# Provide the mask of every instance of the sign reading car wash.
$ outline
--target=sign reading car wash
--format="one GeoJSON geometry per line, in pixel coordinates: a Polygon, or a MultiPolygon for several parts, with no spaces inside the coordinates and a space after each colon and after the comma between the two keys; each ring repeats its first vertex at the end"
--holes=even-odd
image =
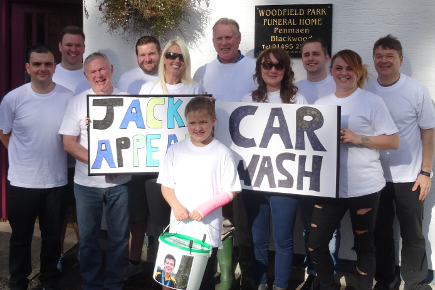
{"type": "Polygon", "coordinates": [[[327,197],[336,197],[338,192],[340,131],[340,106],[319,106],[287,104],[220,102],[216,101],[217,124],[215,126],[215,137],[232,150],[234,159],[243,188],[258,191],[320,196],[327,197]]]}
{"type": "Polygon", "coordinates": [[[301,57],[301,43],[311,37],[321,37],[327,42],[329,53],[331,50],[332,28],[332,4],[305,4],[303,5],[267,5],[255,7],[255,44],[254,53],[256,58],[260,52],[268,48],[273,48],[277,47],[285,49],[292,57],[301,57]]]}

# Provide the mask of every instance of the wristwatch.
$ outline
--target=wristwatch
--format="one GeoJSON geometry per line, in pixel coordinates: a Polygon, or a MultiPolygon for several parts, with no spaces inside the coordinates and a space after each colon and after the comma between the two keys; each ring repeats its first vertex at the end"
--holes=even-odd
{"type": "Polygon", "coordinates": [[[420,174],[431,178],[433,177],[433,172],[431,171],[432,172],[428,172],[422,170],[421,169],[420,174]]]}

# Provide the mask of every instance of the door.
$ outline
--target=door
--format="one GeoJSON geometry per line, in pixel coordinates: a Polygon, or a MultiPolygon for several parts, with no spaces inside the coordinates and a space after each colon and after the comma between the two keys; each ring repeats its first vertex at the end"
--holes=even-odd
{"type": "Polygon", "coordinates": [[[37,44],[43,44],[49,46],[55,54],[56,58],[56,62],[60,62],[61,58],[58,48],[58,43],[60,40],[60,33],[62,28],[68,25],[76,25],[82,28],[82,6],[80,5],[65,3],[52,3],[48,2],[22,3],[16,2],[12,4],[11,28],[12,32],[11,39],[12,47],[11,47],[13,63],[11,67],[11,81],[12,89],[16,88],[29,81],[25,71],[26,53],[31,47],[37,44]]]}

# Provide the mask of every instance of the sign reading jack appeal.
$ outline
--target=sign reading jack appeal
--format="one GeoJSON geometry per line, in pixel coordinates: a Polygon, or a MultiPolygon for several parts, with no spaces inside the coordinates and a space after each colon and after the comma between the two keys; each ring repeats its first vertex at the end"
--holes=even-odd
{"type": "Polygon", "coordinates": [[[215,137],[227,146],[233,150],[242,188],[263,191],[332,197],[336,197],[338,189],[340,108],[335,106],[314,106],[287,104],[248,103],[216,102],[217,125],[215,127],[215,137]]]}
{"type": "Polygon", "coordinates": [[[167,150],[171,145],[189,136],[184,115],[185,106],[193,96],[132,95],[124,96],[119,95],[105,96],[88,95],[88,116],[90,120],[88,141],[89,175],[154,172],[158,172],[160,164],[163,160],[167,150]]]}
{"type": "Polygon", "coordinates": [[[332,26],[332,4],[304,4],[302,5],[267,5],[255,7],[255,44],[254,53],[257,58],[259,53],[265,49],[279,47],[284,49],[293,57],[301,57],[301,43],[311,37],[321,37],[328,43],[328,51],[331,52],[332,26]]]}

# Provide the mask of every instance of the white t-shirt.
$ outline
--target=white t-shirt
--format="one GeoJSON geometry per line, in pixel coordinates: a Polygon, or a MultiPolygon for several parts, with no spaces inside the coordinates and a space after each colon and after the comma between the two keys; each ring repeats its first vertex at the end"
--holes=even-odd
{"type": "Polygon", "coordinates": [[[304,79],[295,83],[298,88],[298,93],[302,94],[306,99],[309,104],[314,104],[314,102],[320,98],[336,92],[336,85],[334,81],[332,76],[328,75],[323,81],[315,82],[308,81],[308,79],[304,79]]]}
{"type": "MultiPolygon", "coordinates": [[[[268,93],[268,102],[266,103],[282,103],[281,100],[282,102],[280,95],[280,90],[274,92],[268,93]]],[[[295,102],[294,104],[302,105],[304,104],[308,104],[308,103],[303,95],[302,95],[298,93],[296,95],[295,102]]],[[[242,97],[242,102],[254,102],[252,98],[252,93],[248,93],[242,97]]]]}
{"type": "MultiPolygon", "coordinates": [[[[204,89],[197,83],[194,82],[187,85],[180,83],[174,85],[168,84],[166,84],[167,89],[169,94],[172,95],[181,95],[186,94],[186,95],[190,94],[194,95],[195,94],[204,94],[204,89]]],[[[155,94],[157,95],[164,94],[161,86],[160,82],[155,83],[151,82],[148,82],[143,85],[139,93],[140,94],[155,94]]]]}
{"type": "MultiPolygon", "coordinates": [[[[88,132],[87,127],[85,124],[85,118],[87,115],[87,94],[95,95],[92,89],[89,89],[76,96],[70,101],[59,131],[59,134],[73,136],[78,136],[77,142],[86,149],[88,149],[88,132]]],[[[74,182],[80,185],[98,188],[107,188],[116,186],[127,182],[131,179],[131,175],[118,175],[111,180],[108,176],[88,176],[88,165],[78,160],[76,161],[74,182]]],[[[112,95],[121,94],[126,94],[115,88],[112,95]]],[[[88,161],[92,163],[92,160],[88,161]]]]}
{"type": "Polygon", "coordinates": [[[427,88],[419,82],[401,73],[400,78],[396,84],[388,87],[383,87],[378,83],[377,78],[372,79],[369,86],[370,91],[380,96],[384,101],[399,131],[400,142],[400,146],[398,150],[385,150],[381,151],[381,160],[384,171],[385,179],[389,182],[414,182],[421,170],[422,160],[422,143],[420,129],[429,129],[435,127],[435,113],[434,106],[427,88]]]}
{"type": "Polygon", "coordinates": [[[142,85],[148,82],[155,83],[158,79],[158,74],[152,75],[145,74],[143,70],[139,66],[126,72],[122,74],[118,82],[117,87],[120,91],[125,92],[129,94],[139,94],[141,89],[142,85]]]}
{"type": "MultiPolygon", "coordinates": [[[[157,182],[166,187],[173,189],[178,200],[191,213],[196,207],[204,202],[209,200],[221,192],[226,191],[237,192],[241,191],[241,185],[233,158],[232,151],[216,139],[204,147],[197,147],[192,143],[189,137],[171,146],[167,151],[157,182]]],[[[217,208],[202,219],[211,236],[211,246],[216,247],[221,246],[221,236],[222,214],[221,208],[217,208]]],[[[176,231],[176,222],[171,225],[171,233],[176,231]]],[[[171,209],[171,222],[175,220],[174,212],[171,209]]]]}
{"type": "Polygon", "coordinates": [[[61,66],[61,64],[57,64],[56,67],[55,72],[53,75],[53,82],[61,85],[72,91],[76,95],[82,93],[82,92],[91,88],[91,86],[89,82],[86,78],[84,74],[84,67],[78,70],[71,71],[66,69],[61,66]]]}
{"type": "Polygon", "coordinates": [[[11,133],[8,149],[9,164],[8,179],[13,186],[28,188],[50,188],[62,186],[67,183],[67,155],[63,148],[62,139],[58,132],[69,101],[75,95],[69,90],[57,84],[49,94],[39,94],[34,92],[31,87],[31,82],[15,89],[7,94],[0,105],[0,129],[6,134],[11,133]]]}
{"type": "Polygon", "coordinates": [[[193,79],[203,87],[208,94],[212,94],[217,101],[225,101],[240,102],[242,97],[246,94],[256,90],[258,86],[253,79],[253,75],[255,72],[256,61],[246,56],[236,63],[223,64],[216,59],[213,61],[199,68],[195,73],[193,79]]]}
{"type": "MultiPolygon", "coordinates": [[[[376,136],[384,134],[389,135],[396,133],[398,130],[390,116],[387,108],[381,98],[367,91],[358,88],[353,94],[345,98],[337,98],[334,93],[316,101],[314,105],[332,105],[341,106],[341,126],[345,129],[349,129],[355,133],[370,136],[376,136]]],[[[354,145],[350,143],[340,144],[340,168],[339,191],[339,197],[343,198],[356,197],[374,193],[382,189],[385,185],[385,181],[379,157],[379,150],[370,148],[363,145],[354,145]]]]}

